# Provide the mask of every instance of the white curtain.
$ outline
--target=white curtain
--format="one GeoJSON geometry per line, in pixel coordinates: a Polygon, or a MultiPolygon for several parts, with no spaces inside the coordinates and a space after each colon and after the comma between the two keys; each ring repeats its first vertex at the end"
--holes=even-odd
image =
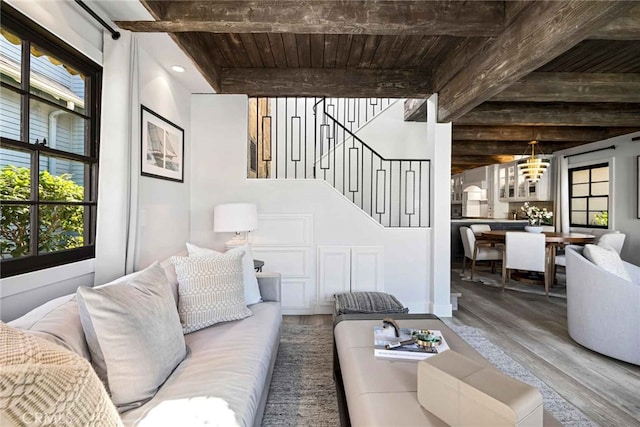
{"type": "Polygon", "coordinates": [[[568,167],[568,160],[563,156],[556,156],[553,161],[554,165],[553,187],[555,226],[556,231],[563,232],[570,232],[569,203],[568,167]]]}
{"type": "Polygon", "coordinates": [[[112,40],[109,34],[105,33],[104,38],[101,131],[96,252],[94,285],[100,285],[132,271],[136,248],[138,207],[137,203],[139,180],[139,139],[140,107],[138,95],[139,80],[138,75],[138,43],[136,35],[122,30],[120,39],[112,40]]]}

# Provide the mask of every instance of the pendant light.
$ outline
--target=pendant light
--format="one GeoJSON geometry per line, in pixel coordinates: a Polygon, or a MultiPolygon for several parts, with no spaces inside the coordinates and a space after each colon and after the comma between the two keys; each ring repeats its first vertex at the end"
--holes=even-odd
{"type": "Polygon", "coordinates": [[[543,157],[543,153],[540,151],[536,156],[535,147],[538,141],[534,140],[528,143],[530,150],[530,155],[528,147],[522,159],[518,161],[517,165],[520,173],[529,181],[533,183],[537,182],[542,176],[550,164],[550,160],[543,157]]]}

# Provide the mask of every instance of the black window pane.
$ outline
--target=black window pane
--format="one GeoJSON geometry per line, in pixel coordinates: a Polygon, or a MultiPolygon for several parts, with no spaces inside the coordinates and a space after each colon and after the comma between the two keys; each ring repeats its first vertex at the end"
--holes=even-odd
{"type": "Polygon", "coordinates": [[[1,81],[8,84],[16,87],[20,87],[21,79],[22,41],[20,38],[6,29],[7,28],[0,28],[0,77],[1,81]]]}
{"type": "Polygon", "coordinates": [[[14,91],[6,88],[0,89],[1,94],[0,99],[0,136],[11,139],[17,140],[21,140],[21,95],[14,91]]]}
{"type": "Polygon", "coordinates": [[[4,148],[0,150],[0,162],[3,166],[0,167],[0,201],[30,200],[31,186],[31,171],[29,167],[29,154],[15,150],[9,150],[4,148]]]}
{"type": "Polygon", "coordinates": [[[8,205],[4,204],[0,206],[0,247],[2,259],[18,258],[29,255],[31,231],[30,224],[30,206],[26,205],[8,205]]]}
{"type": "Polygon", "coordinates": [[[81,73],[69,66],[36,45],[31,44],[31,53],[30,92],[72,110],[82,113],[85,111],[85,76],[81,73]]]}
{"type": "Polygon", "coordinates": [[[29,125],[30,143],[42,143],[46,138],[46,146],[52,148],[76,154],[87,155],[85,148],[85,132],[86,120],[80,117],[35,99],[30,99],[30,112],[29,125]]]}
{"type": "Polygon", "coordinates": [[[84,245],[84,237],[85,215],[87,208],[83,206],[67,205],[47,205],[39,207],[39,239],[38,250],[39,254],[80,247],[84,245]]]}
{"type": "Polygon", "coordinates": [[[81,202],[86,200],[84,183],[86,174],[88,173],[88,165],[82,162],[48,156],[40,156],[39,195],[41,201],[60,201],[81,202]]]}

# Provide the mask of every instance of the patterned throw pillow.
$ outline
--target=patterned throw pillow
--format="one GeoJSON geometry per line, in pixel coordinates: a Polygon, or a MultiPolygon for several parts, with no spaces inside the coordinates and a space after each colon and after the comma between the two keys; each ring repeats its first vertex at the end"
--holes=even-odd
{"type": "Polygon", "coordinates": [[[599,267],[628,281],[632,280],[624,265],[618,253],[612,248],[607,246],[588,244],[584,248],[583,255],[589,260],[599,267]]]}
{"type": "Polygon", "coordinates": [[[175,266],[179,285],[178,291],[179,295],[178,310],[184,333],[190,333],[217,323],[241,319],[251,316],[252,312],[246,307],[244,295],[242,258],[245,252],[239,251],[233,253],[203,257],[172,257],[172,261],[175,266]]]}
{"type": "Polygon", "coordinates": [[[1,425],[43,425],[112,426],[121,426],[122,422],[102,383],[87,360],[60,346],[44,339],[27,334],[0,322],[0,389],[2,393],[0,397],[1,425]]]}
{"type": "MultiPolygon", "coordinates": [[[[248,243],[225,252],[228,254],[243,251],[245,252],[242,260],[243,264],[243,278],[245,302],[247,306],[258,303],[262,301],[253,261],[253,256],[251,247],[248,243]]],[[[220,255],[224,254],[208,248],[202,248],[190,243],[186,243],[189,256],[203,256],[220,255]]]]}

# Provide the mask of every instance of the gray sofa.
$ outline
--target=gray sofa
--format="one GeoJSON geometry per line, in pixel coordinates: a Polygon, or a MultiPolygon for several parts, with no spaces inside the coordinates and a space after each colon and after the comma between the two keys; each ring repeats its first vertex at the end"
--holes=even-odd
{"type": "MultiPolygon", "coordinates": [[[[282,318],[280,304],[280,274],[258,273],[258,281],[263,302],[248,306],[254,315],[241,320],[217,324],[186,335],[187,356],[176,368],[151,400],[140,407],[120,414],[125,426],[185,425],[200,425],[199,419],[205,415],[210,418],[212,414],[225,425],[260,426],[279,345],[282,318]]],[[[68,295],[48,302],[20,318],[12,321],[9,325],[56,342],[90,360],[90,355],[80,321],[75,295],[68,295]]],[[[177,279],[167,270],[170,281],[177,290],[177,279]]]]}
{"type": "Polygon", "coordinates": [[[578,247],[570,246],[566,248],[567,306],[568,332],[572,339],[583,346],[602,354],[627,362],[640,365],[640,267],[622,261],[631,278],[630,282],[599,267],[583,256],[578,247]]]}

